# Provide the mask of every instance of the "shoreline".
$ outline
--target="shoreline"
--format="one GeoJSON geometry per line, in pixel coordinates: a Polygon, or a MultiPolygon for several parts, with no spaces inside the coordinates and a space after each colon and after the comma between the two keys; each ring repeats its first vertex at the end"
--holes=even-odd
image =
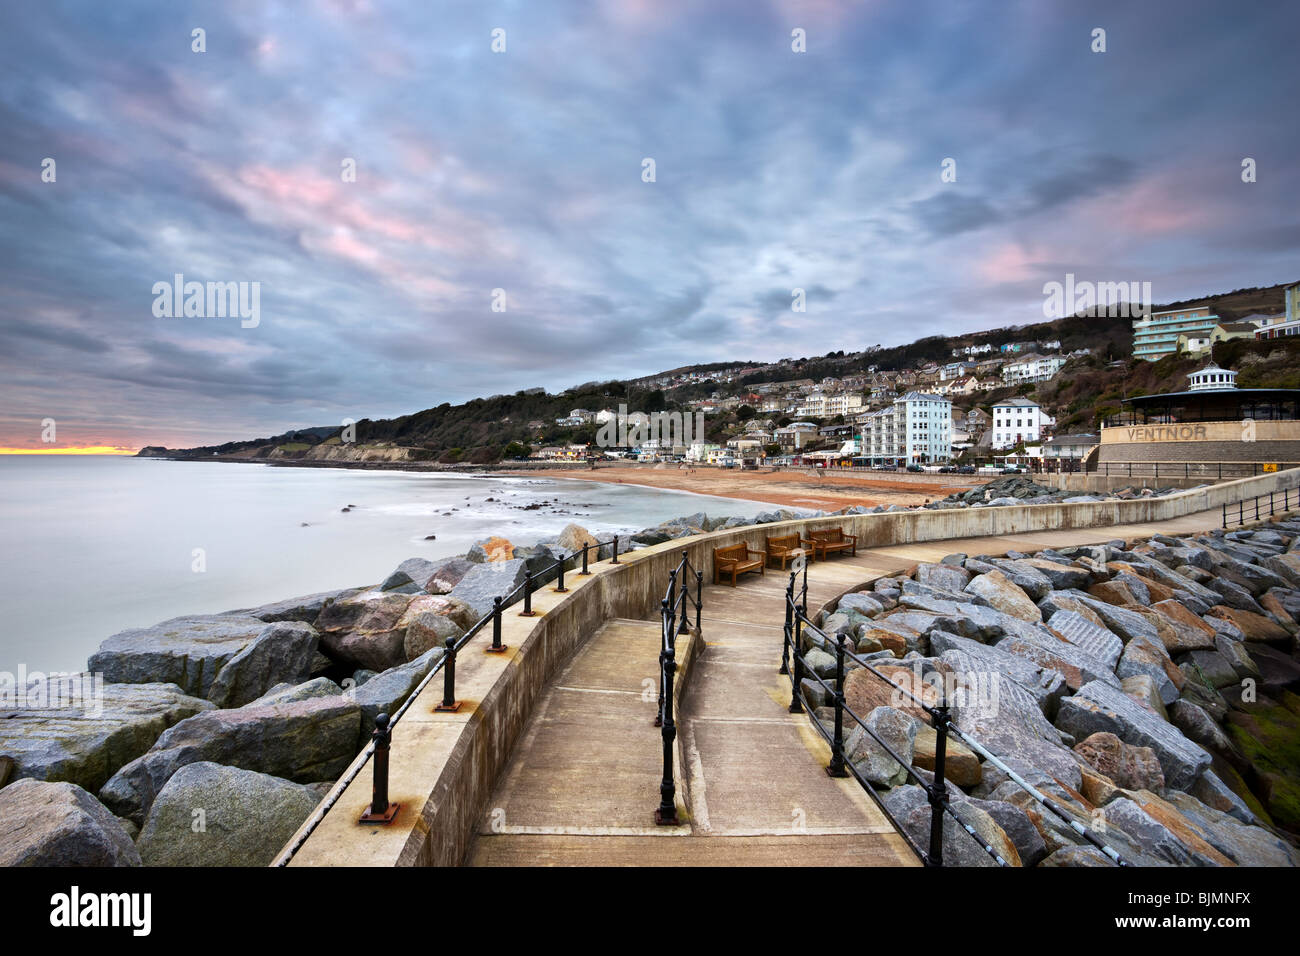
{"type": "Polygon", "coordinates": [[[489,478],[496,476],[566,479],[676,491],[717,498],[765,503],[787,508],[832,511],[854,506],[916,506],[986,483],[968,476],[925,475],[914,478],[906,473],[841,474],[837,469],[823,475],[808,471],[767,469],[754,472],[699,466],[689,472],[672,465],[659,466],[605,461],[594,471],[586,463],[506,462],[484,465],[441,464],[433,462],[312,460],[217,457],[203,459],[173,456],[146,456],[146,460],[246,463],[295,468],[335,468],[357,470],[419,472],[489,478]]]}
{"type": "Polygon", "coordinates": [[[831,473],[823,475],[792,471],[736,472],[710,468],[698,468],[692,471],[650,466],[619,466],[614,468],[572,472],[566,469],[542,469],[503,473],[517,477],[545,477],[678,491],[729,499],[760,502],[790,508],[833,511],[854,506],[920,505],[983,484],[964,478],[959,481],[936,481],[934,476],[926,476],[926,480],[907,480],[901,474],[891,478],[873,480],[831,473]]]}

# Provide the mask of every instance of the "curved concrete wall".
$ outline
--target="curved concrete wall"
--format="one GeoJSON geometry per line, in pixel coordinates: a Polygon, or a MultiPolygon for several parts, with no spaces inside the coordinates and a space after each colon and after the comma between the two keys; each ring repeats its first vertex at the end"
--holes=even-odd
{"type": "MultiPolygon", "coordinates": [[[[762,549],[765,536],[839,526],[859,537],[859,549],[956,538],[1163,521],[1271,492],[1300,488],[1300,468],[1155,498],[1108,502],[902,512],[804,519],[716,532],[671,541],[626,555],[619,565],[597,564],[590,577],[566,576],[571,592],[557,595],[549,586],[533,595],[537,617],[522,619],[514,608],[503,616],[503,639],[511,648],[506,655],[483,654],[491,634],[480,634],[460,655],[456,696],[465,704],[456,714],[435,713],[443,682],[436,677],[416,700],[395,730],[390,758],[390,795],[404,805],[392,825],[376,829],[355,822],[370,800],[371,776],[369,766],[348,786],[292,860],[291,865],[454,865],[462,863],[501,773],[542,691],[574,652],[610,618],[646,619],[657,612],[670,573],[685,552],[695,566],[712,575],[712,549],[742,542],[762,549]]],[[[699,643],[692,642],[684,657],[688,663],[699,643]]],[[[652,809],[655,793],[647,793],[647,806],[652,809]]],[[[658,732],[647,726],[647,739],[658,732]]]]}

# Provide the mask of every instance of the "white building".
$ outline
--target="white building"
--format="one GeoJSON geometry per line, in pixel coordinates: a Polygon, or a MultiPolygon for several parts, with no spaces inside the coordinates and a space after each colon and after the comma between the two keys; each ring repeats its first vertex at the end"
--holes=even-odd
{"type": "Polygon", "coordinates": [[[993,419],[991,429],[991,446],[996,449],[1012,447],[1021,442],[1028,444],[1038,442],[1045,422],[1041,407],[1036,403],[1022,397],[1017,397],[1002,401],[993,406],[993,419]]]}
{"type": "Polygon", "coordinates": [[[891,406],[869,414],[864,424],[861,445],[864,454],[875,463],[905,462],[912,463],[946,461],[951,457],[952,427],[952,403],[942,396],[914,391],[895,399],[891,406]]]}
{"type": "Polygon", "coordinates": [[[1065,363],[1065,359],[1060,356],[1045,356],[1034,353],[1019,358],[1004,365],[1001,372],[1004,383],[1014,385],[1028,382],[1032,383],[1048,381],[1058,373],[1065,363]]]}
{"type": "Polygon", "coordinates": [[[696,439],[688,448],[686,452],[686,458],[691,461],[698,462],[715,462],[721,453],[721,446],[716,443],[712,443],[696,439]]]}

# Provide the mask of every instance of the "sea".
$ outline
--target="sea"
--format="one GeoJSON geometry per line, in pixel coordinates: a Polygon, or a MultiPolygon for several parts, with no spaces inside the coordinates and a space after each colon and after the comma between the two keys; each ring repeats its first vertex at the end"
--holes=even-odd
{"type": "Polygon", "coordinates": [[[106,637],[126,628],[151,625],[181,615],[225,612],[321,591],[378,583],[407,557],[437,558],[462,554],[476,541],[496,534],[528,546],[574,522],[601,536],[634,531],[677,516],[703,511],[711,516],[754,515],[772,505],[682,492],[563,479],[274,466],[260,463],[190,462],[103,456],[12,456],[0,458],[0,672],[76,672],[106,637]]]}

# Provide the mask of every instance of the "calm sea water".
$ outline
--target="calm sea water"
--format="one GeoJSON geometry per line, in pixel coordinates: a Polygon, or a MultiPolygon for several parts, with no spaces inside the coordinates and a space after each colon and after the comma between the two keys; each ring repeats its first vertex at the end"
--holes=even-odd
{"type": "Polygon", "coordinates": [[[463,553],[475,541],[496,533],[524,545],[557,533],[571,520],[599,534],[644,527],[678,515],[702,510],[711,515],[753,515],[771,505],[677,492],[562,480],[277,467],[256,464],[184,462],[98,457],[0,456],[0,671],[79,670],[104,638],[124,628],[148,625],[183,614],[215,613],[320,591],[376,583],[408,556],[435,558],[463,553]],[[555,504],[531,512],[518,507],[544,499],[555,504]],[[196,549],[201,549],[203,570],[196,570],[196,549]]]}

